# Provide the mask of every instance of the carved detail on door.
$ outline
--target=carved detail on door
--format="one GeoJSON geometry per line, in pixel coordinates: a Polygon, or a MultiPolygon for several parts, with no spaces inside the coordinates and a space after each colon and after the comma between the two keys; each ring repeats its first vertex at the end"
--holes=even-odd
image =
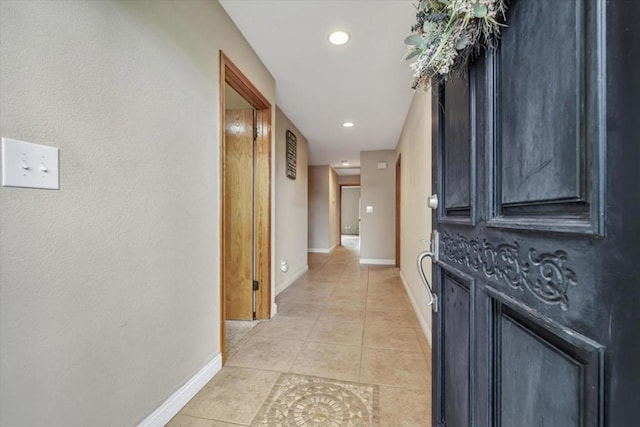
{"type": "Polygon", "coordinates": [[[464,265],[475,271],[481,271],[487,278],[501,280],[514,289],[526,289],[542,302],[551,305],[560,305],[562,310],[568,310],[569,302],[567,294],[569,286],[576,286],[577,280],[575,272],[566,266],[568,258],[566,251],[558,250],[553,253],[538,253],[537,249],[531,248],[525,258],[520,256],[520,248],[518,242],[510,243],[495,244],[483,239],[469,239],[459,233],[455,235],[445,231],[442,235],[442,254],[449,260],[464,265]]]}

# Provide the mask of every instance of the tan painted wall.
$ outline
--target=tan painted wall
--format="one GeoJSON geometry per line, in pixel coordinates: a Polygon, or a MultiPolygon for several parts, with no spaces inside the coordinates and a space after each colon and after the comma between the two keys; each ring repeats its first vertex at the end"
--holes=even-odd
{"type": "MultiPolygon", "coordinates": [[[[431,192],[431,94],[418,89],[415,94],[399,140],[397,151],[401,158],[401,273],[409,288],[411,294],[420,310],[427,338],[431,343],[431,309],[425,305],[428,300],[427,293],[419,277],[415,263],[417,255],[429,247],[419,239],[429,238],[431,231],[431,219],[432,211],[427,206],[426,201],[431,192]]],[[[431,272],[428,261],[424,262],[430,282],[431,272]]]]}
{"type": "Polygon", "coordinates": [[[220,205],[219,50],[223,50],[275,106],[275,81],[218,3],[214,1],[4,1],[0,3],[0,135],[60,147],[60,191],[0,188],[0,426],[133,426],[146,417],[219,353],[219,209],[220,205]]]}
{"type": "Polygon", "coordinates": [[[276,111],[276,165],[275,170],[276,224],[274,236],[276,248],[275,254],[276,268],[276,293],[280,292],[290,284],[292,279],[307,268],[308,228],[308,141],[280,109],[276,111]],[[286,177],[286,130],[292,131],[297,136],[297,168],[295,181],[286,177]],[[283,259],[288,263],[288,272],[282,272],[279,265],[283,259]]]}
{"type": "Polygon", "coordinates": [[[361,169],[361,207],[362,211],[360,228],[361,244],[361,259],[385,260],[392,264],[395,259],[395,166],[396,154],[394,150],[382,150],[380,151],[364,151],[360,153],[361,169]],[[378,162],[387,162],[387,169],[377,169],[378,162]],[[365,206],[373,206],[373,213],[367,213],[365,206]]]}
{"type": "Polygon", "coordinates": [[[309,249],[329,249],[329,196],[329,166],[309,166],[308,185],[308,207],[309,211],[308,240],[309,249]]]}
{"type": "Polygon", "coordinates": [[[339,222],[340,218],[339,201],[339,190],[337,174],[332,167],[325,165],[319,166],[309,166],[309,223],[308,230],[309,234],[308,241],[310,251],[327,252],[339,243],[339,222]]]}
{"type": "Polygon", "coordinates": [[[340,243],[340,207],[338,177],[335,171],[332,167],[329,167],[329,201],[328,199],[329,207],[329,242],[330,248],[332,248],[340,243]]]}
{"type": "Polygon", "coordinates": [[[338,184],[341,185],[360,185],[360,175],[348,175],[344,176],[338,176],[338,184]]]}
{"type": "Polygon", "coordinates": [[[225,109],[253,109],[252,105],[247,101],[227,83],[225,83],[225,109]]]}
{"type": "Polygon", "coordinates": [[[356,188],[342,187],[341,212],[341,219],[342,229],[340,233],[350,235],[359,235],[359,217],[360,215],[359,210],[360,188],[356,188]]]}

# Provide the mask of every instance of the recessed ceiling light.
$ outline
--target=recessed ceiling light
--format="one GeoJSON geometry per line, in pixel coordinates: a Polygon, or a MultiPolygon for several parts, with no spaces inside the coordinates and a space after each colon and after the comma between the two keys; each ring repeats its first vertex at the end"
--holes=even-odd
{"type": "Polygon", "coordinates": [[[345,127],[353,127],[354,125],[354,123],[352,122],[344,122],[343,125],[345,127]]]}
{"type": "Polygon", "coordinates": [[[335,45],[342,45],[348,42],[349,38],[350,38],[349,34],[343,31],[335,31],[329,35],[329,42],[335,45]]]}
{"type": "Polygon", "coordinates": [[[349,164],[350,163],[346,160],[342,160],[341,163],[343,166],[348,166],[349,164]]]}

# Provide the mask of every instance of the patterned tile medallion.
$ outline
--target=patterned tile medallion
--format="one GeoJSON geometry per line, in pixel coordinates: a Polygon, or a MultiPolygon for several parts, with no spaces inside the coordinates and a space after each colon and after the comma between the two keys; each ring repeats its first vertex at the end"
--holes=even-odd
{"type": "Polygon", "coordinates": [[[254,419],[252,426],[271,427],[358,427],[378,426],[378,401],[379,389],[377,385],[373,385],[295,374],[283,373],[276,382],[270,394],[254,419]]]}

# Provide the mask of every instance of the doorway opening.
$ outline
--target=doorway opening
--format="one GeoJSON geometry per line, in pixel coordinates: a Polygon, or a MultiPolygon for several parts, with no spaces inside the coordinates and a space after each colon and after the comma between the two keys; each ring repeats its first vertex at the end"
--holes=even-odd
{"type": "Polygon", "coordinates": [[[270,259],[271,255],[270,200],[271,174],[271,105],[221,50],[220,55],[221,145],[221,296],[221,351],[224,364],[230,346],[239,341],[251,328],[251,322],[270,319],[271,309],[270,259]]]}
{"type": "Polygon", "coordinates": [[[342,185],[340,187],[340,231],[341,235],[340,241],[342,246],[353,249],[360,249],[360,186],[342,185]]]}

